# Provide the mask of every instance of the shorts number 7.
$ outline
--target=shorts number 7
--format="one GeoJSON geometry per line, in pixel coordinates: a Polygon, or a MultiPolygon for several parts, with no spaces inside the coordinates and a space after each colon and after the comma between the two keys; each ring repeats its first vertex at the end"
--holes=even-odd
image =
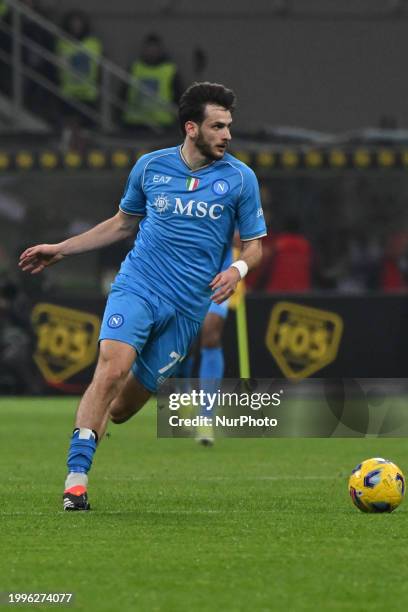
{"type": "Polygon", "coordinates": [[[174,366],[177,362],[182,360],[184,358],[176,352],[172,351],[169,356],[172,358],[172,361],[162,368],[158,370],[159,374],[163,374],[174,366]]]}

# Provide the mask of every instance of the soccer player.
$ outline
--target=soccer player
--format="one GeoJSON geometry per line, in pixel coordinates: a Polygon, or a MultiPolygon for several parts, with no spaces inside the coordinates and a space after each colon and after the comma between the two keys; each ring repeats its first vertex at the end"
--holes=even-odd
{"type": "Polygon", "coordinates": [[[183,94],[179,103],[179,119],[184,138],[183,145],[152,152],[141,157],[131,171],[117,214],[86,232],[59,243],[33,246],[22,252],[19,264],[22,270],[35,274],[69,256],[106,246],[134,234],[141,218],[140,227],[133,247],[122,264],[107,301],[99,338],[99,356],[93,380],[80,401],[67,459],[68,472],[63,497],[64,510],[86,510],[90,508],[87,495],[88,477],[98,442],[102,437],[109,419],[114,423],[123,423],[138,411],[166,378],[172,375],[180,361],[186,356],[212,301],[218,305],[231,296],[241,278],[261,260],[261,239],[266,233],[257,181],[253,171],[226,151],[231,138],[232,113],[235,105],[235,94],[221,84],[194,83],[183,94]],[[241,247],[239,258],[227,270],[219,272],[227,250],[231,242],[236,222],[240,233],[241,247]]]}
{"type": "MultiPolygon", "coordinates": [[[[220,304],[212,302],[202,324],[200,336],[200,363],[199,370],[200,388],[207,393],[212,393],[216,392],[223,377],[224,371],[224,356],[222,344],[222,336],[225,323],[228,313],[228,307],[229,299],[220,304]]],[[[192,376],[194,364],[194,348],[188,356],[184,359],[175,373],[175,377],[189,380],[192,376]]],[[[196,440],[204,446],[212,446],[214,442],[213,426],[199,426],[196,431],[196,440]]],[[[222,265],[222,271],[228,268],[232,263],[232,247],[228,250],[222,265]]],[[[205,405],[201,407],[200,414],[207,417],[212,417],[212,411],[209,406],[205,405]]],[[[179,392],[191,392],[190,386],[182,383],[179,392]]]]}
{"type": "MultiPolygon", "coordinates": [[[[200,363],[199,370],[200,388],[208,393],[212,393],[216,392],[223,377],[224,373],[224,356],[222,344],[222,336],[228,312],[228,299],[220,304],[212,302],[205,318],[201,329],[200,348],[200,363]]],[[[212,446],[214,442],[214,435],[212,426],[205,426],[197,428],[196,437],[197,441],[204,446],[212,446]]],[[[232,247],[230,247],[222,266],[222,270],[227,269],[232,263],[232,247]]],[[[212,413],[208,406],[203,406],[201,412],[203,416],[211,417],[212,413]]]]}

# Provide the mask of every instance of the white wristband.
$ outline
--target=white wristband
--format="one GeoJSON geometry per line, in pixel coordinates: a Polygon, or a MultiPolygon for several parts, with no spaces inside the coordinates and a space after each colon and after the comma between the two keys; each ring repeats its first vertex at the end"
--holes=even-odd
{"type": "Polygon", "coordinates": [[[235,267],[239,272],[241,279],[242,279],[247,275],[248,271],[248,267],[247,263],[243,260],[237,260],[231,264],[231,267],[235,267]]]}

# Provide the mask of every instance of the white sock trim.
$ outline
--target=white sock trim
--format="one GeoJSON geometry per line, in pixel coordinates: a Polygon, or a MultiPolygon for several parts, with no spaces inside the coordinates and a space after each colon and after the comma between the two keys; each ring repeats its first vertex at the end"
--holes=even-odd
{"type": "Polygon", "coordinates": [[[93,433],[92,429],[86,428],[79,428],[78,440],[79,439],[88,439],[95,438],[94,431],[93,433]]]}
{"type": "Polygon", "coordinates": [[[70,472],[67,477],[65,483],[65,489],[67,489],[71,488],[75,486],[82,486],[87,487],[88,485],[88,478],[87,474],[83,473],[70,472]]]}

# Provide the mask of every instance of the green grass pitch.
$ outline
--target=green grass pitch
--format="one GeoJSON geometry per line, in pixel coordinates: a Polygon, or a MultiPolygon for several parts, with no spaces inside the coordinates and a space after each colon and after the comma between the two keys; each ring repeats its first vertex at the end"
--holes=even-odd
{"type": "Polygon", "coordinates": [[[190,439],[156,439],[156,423],[153,403],[127,424],[110,427],[111,437],[103,441],[97,453],[90,480],[91,513],[62,513],[61,508],[62,485],[65,475],[65,458],[77,400],[72,398],[20,399],[0,399],[1,436],[0,459],[2,497],[0,511],[0,591],[49,592],[76,592],[76,601],[71,609],[89,611],[247,611],[408,610],[408,502],[391,515],[364,515],[352,506],[347,490],[347,475],[358,461],[375,455],[392,459],[408,474],[407,440],[399,439],[222,439],[211,449],[200,447],[190,439]]]}

